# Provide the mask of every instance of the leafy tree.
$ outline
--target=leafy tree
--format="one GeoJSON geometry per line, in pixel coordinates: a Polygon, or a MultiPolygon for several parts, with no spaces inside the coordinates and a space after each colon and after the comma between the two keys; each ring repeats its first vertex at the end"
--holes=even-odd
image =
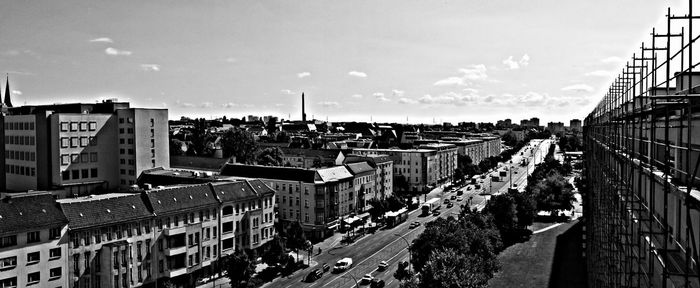
{"type": "Polygon", "coordinates": [[[170,155],[174,155],[177,156],[182,155],[186,152],[181,149],[184,143],[184,142],[178,139],[172,138],[171,138],[169,142],[169,145],[170,155]]]}
{"type": "Polygon", "coordinates": [[[409,265],[408,262],[398,262],[398,267],[396,271],[393,276],[398,280],[401,281],[411,278],[412,275],[409,273],[408,268],[409,265]]]}
{"type": "Polygon", "coordinates": [[[263,262],[267,263],[268,265],[273,266],[281,263],[285,255],[285,249],[284,244],[282,240],[279,235],[275,235],[272,240],[266,243],[266,251],[263,253],[262,258],[263,262]]]}
{"type": "Polygon", "coordinates": [[[454,287],[477,288],[487,287],[488,282],[493,276],[493,271],[484,271],[482,268],[486,266],[481,263],[482,259],[474,255],[462,255],[451,249],[442,249],[432,253],[421,274],[419,287],[454,287]]]}
{"type": "Polygon", "coordinates": [[[284,154],[282,150],[278,147],[269,147],[261,150],[257,156],[257,164],[267,166],[283,166],[284,162],[284,154]]]}
{"type": "Polygon", "coordinates": [[[405,175],[398,175],[394,174],[394,180],[393,178],[394,187],[396,188],[396,192],[408,192],[409,190],[409,183],[405,175]]]}
{"type": "Polygon", "coordinates": [[[516,203],[516,207],[518,222],[518,226],[522,229],[533,224],[535,218],[537,213],[537,202],[531,194],[514,192],[513,196],[516,203]]]}
{"type": "Polygon", "coordinates": [[[245,252],[238,250],[235,253],[227,257],[226,264],[227,277],[230,279],[231,287],[236,288],[240,288],[247,287],[247,283],[250,279],[255,271],[255,267],[253,262],[245,252]]]}
{"type": "Polygon", "coordinates": [[[484,212],[493,215],[494,222],[500,232],[502,240],[507,243],[511,242],[511,238],[519,228],[517,214],[517,205],[513,196],[509,193],[497,195],[490,199],[484,209],[484,212]]]}
{"type": "Polygon", "coordinates": [[[456,181],[460,181],[464,179],[465,175],[462,169],[458,168],[454,170],[454,177],[456,181]]]}
{"type": "Polygon", "coordinates": [[[573,186],[569,183],[566,180],[562,175],[557,172],[554,172],[539,182],[532,188],[532,192],[537,202],[537,209],[543,211],[548,211],[553,213],[559,210],[568,210],[573,208],[573,204],[576,200],[573,191],[573,186]]]}
{"type": "Polygon", "coordinates": [[[374,218],[379,218],[384,215],[387,211],[386,200],[381,200],[377,198],[372,198],[367,201],[368,204],[372,206],[369,211],[370,215],[374,218]]]}
{"type": "Polygon", "coordinates": [[[287,247],[294,249],[298,252],[298,249],[303,249],[306,243],[306,236],[299,222],[294,220],[289,226],[286,234],[287,238],[287,247]]]}
{"type": "Polygon", "coordinates": [[[508,146],[513,147],[517,145],[519,141],[518,140],[514,132],[510,131],[506,132],[501,138],[505,145],[508,146]]]}
{"type": "Polygon", "coordinates": [[[227,157],[235,156],[238,163],[252,164],[255,159],[255,155],[258,148],[253,136],[250,132],[239,129],[232,129],[227,131],[222,137],[222,145],[224,156],[227,157]]]}
{"type": "Polygon", "coordinates": [[[404,207],[405,207],[405,202],[400,198],[394,195],[390,196],[385,199],[387,209],[391,211],[397,211],[404,207]]]}

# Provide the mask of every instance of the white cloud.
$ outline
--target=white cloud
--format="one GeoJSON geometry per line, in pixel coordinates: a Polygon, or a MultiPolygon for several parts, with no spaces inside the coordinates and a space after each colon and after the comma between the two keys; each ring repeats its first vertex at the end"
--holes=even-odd
{"type": "Polygon", "coordinates": [[[22,95],[22,92],[19,90],[13,90],[12,89],[11,94],[18,95],[22,95]]]}
{"type": "Polygon", "coordinates": [[[349,77],[350,76],[362,78],[366,78],[367,76],[367,74],[363,72],[357,71],[352,71],[348,72],[349,77]]]}
{"type": "Polygon", "coordinates": [[[376,92],[372,94],[373,96],[378,97],[383,97],[385,94],[381,92],[376,92]]]}
{"type": "Polygon", "coordinates": [[[287,95],[293,95],[297,94],[297,93],[291,90],[287,89],[282,89],[284,90],[280,90],[281,93],[287,95]]]}
{"type": "Polygon", "coordinates": [[[99,37],[101,38],[97,38],[89,40],[89,42],[96,42],[107,43],[111,43],[115,42],[110,38],[106,37],[99,37]]]}
{"type": "Polygon", "coordinates": [[[392,101],[387,97],[386,97],[384,93],[380,92],[376,92],[372,94],[376,99],[383,102],[387,102],[392,101]]]}
{"type": "Polygon", "coordinates": [[[324,107],[329,108],[336,108],[340,106],[338,102],[330,101],[325,101],[323,102],[319,102],[318,104],[324,107]]]}
{"type": "Polygon", "coordinates": [[[238,106],[237,104],[232,102],[230,102],[222,104],[222,107],[227,108],[232,108],[238,106]]]}
{"type": "Polygon", "coordinates": [[[351,95],[352,98],[356,98],[360,99],[358,98],[363,98],[363,95],[359,94],[355,94],[351,95]]]}
{"type": "Polygon", "coordinates": [[[601,70],[597,70],[591,72],[585,73],[585,76],[602,77],[611,77],[615,76],[616,73],[611,71],[601,70]]]}
{"type": "Polygon", "coordinates": [[[128,56],[132,54],[132,52],[131,51],[123,50],[119,50],[115,48],[109,47],[105,49],[105,53],[108,55],[117,56],[128,56]]]}
{"type": "Polygon", "coordinates": [[[585,92],[591,92],[595,89],[594,88],[588,85],[584,84],[573,84],[575,85],[571,85],[561,88],[562,91],[585,92]]]}
{"type": "Polygon", "coordinates": [[[393,89],[392,92],[392,96],[398,97],[402,97],[405,93],[406,92],[401,90],[395,89],[393,89]]]}
{"type": "Polygon", "coordinates": [[[435,86],[446,86],[457,85],[462,86],[466,85],[465,81],[463,78],[457,77],[450,77],[443,79],[439,80],[434,83],[435,86]]]}
{"type": "Polygon", "coordinates": [[[182,107],[185,108],[191,108],[195,106],[194,104],[186,102],[181,102],[180,100],[176,100],[175,102],[176,106],[182,107]]]}
{"type": "Polygon", "coordinates": [[[452,92],[448,92],[437,96],[433,96],[429,94],[427,94],[422,97],[418,99],[418,102],[425,104],[438,104],[453,105],[457,105],[461,106],[470,103],[474,103],[477,99],[477,95],[468,94],[464,94],[452,92]]]}
{"type": "Polygon", "coordinates": [[[201,108],[213,108],[213,103],[211,102],[202,102],[200,105],[201,108]]]}
{"type": "Polygon", "coordinates": [[[601,60],[602,63],[620,63],[625,61],[622,58],[614,56],[610,56],[612,57],[608,57],[601,60]]]}
{"type": "Polygon", "coordinates": [[[521,59],[517,60],[517,61],[513,59],[513,56],[510,56],[506,59],[501,62],[508,67],[506,68],[510,70],[515,70],[529,65],[529,62],[530,58],[528,54],[524,54],[521,58],[521,59]]]}
{"type": "Polygon", "coordinates": [[[304,78],[309,76],[312,74],[309,72],[301,72],[297,74],[298,78],[304,78]]]}
{"type": "Polygon", "coordinates": [[[403,104],[415,104],[419,102],[413,99],[403,97],[398,100],[398,103],[403,104]]]}
{"type": "Polygon", "coordinates": [[[160,65],[156,64],[141,64],[140,66],[141,70],[146,71],[152,71],[156,72],[160,71],[160,65]]]}
{"type": "Polygon", "coordinates": [[[470,81],[477,81],[484,80],[488,78],[486,65],[480,64],[475,65],[471,65],[466,68],[461,68],[457,71],[463,75],[457,76],[453,76],[443,79],[437,81],[432,85],[439,86],[467,86],[471,84],[470,81]]]}
{"type": "Polygon", "coordinates": [[[236,58],[232,57],[229,57],[227,58],[223,61],[230,63],[234,63],[238,61],[236,58]]]}

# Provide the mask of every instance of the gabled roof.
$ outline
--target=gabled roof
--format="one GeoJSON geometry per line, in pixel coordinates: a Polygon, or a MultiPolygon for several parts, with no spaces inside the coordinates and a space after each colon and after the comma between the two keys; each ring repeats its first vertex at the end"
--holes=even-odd
{"type": "Polygon", "coordinates": [[[374,172],[375,169],[370,166],[367,162],[358,162],[356,163],[352,163],[346,164],[346,165],[348,169],[353,175],[357,175],[363,173],[370,172],[374,172]]]}
{"type": "Polygon", "coordinates": [[[156,215],[164,214],[213,205],[218,205],[218,201],[213,194],[208,184],[196,184],[194,185],[179,186],[173,187],[168,187],[161,189],[145,191],[145,194],[151,208],[156,215]]]}
{"type": "Polygon", "coordinates": [[[247,180],[245,181],[231,182],[211,183],[211,188],[221,202],[237,201],[273,195],[276,192],[259,180],[247,180]]]}
{"type": "Polygon", "coordinates": [[[331,182],[349,178],[351,178],[354,176],[343,166],[337,166],[335,167],[331,167],[317,170],[318,175],[321,181],[326,182],[331,182]]]}
{"type": "Polygon", "coordinates": [[[8,197],[0,200],[0,234],[15,233],[41,227],[50,227],[61,226],[69,222],[68,221],[51,195],[32,195],[34,196],[8,197]]]}
{"type": "Polygon", "coordinates": [[[137,220],[153,216],[147,207],[140,194],[132,194],[128,195],[118,194],[114,196],[107,194],[97,198],[63,199],[57,200],[60,204],[60,206],[69,222],[69,227],[75,229],[100,226],[137,220]]]}

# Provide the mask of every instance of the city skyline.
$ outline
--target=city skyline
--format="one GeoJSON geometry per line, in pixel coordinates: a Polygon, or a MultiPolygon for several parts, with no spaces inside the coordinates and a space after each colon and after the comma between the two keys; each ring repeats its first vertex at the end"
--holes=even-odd
{"type": "Polygon", "coordinates": [[[299,3],[271,2],[262,3],[218,2],[209,5],[189,4],[167,6],[165,2],[131,3],[24,2],[10,1],[0,17],[0,72],[9,73],[15,106],[75,101],[88,103],[112,97],[141,106],[170,109],[171,120],[181,117],[239,117],[243,115],[274,115],[282,118],[301,119],[300,97],[302,92],[307,96],[307,116],[322,120],[428,123],[489,122],[507,118],[517,121],[539,116],[542,123],[583,119],[603,95],[612,79],[621,69],[634,45],[617,45],[613,43],[636,43],[661,16],[658,12],[673,3],[649,1],[643,5],[597,1],[571,4],[548,1],[535,4],[499,1],[484,3],[447,1],[438,3],[402,2],[338,2],[331,5],[314,1],[299,3]],[[617,17],[620,13],[640,15],[632,19],[617,17]]]}

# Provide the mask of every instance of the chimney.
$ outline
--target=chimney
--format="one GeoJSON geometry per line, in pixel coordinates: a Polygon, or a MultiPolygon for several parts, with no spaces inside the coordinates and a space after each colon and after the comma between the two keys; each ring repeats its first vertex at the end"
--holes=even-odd
{"type": "Polygon", "coordinates": [[[302,95],[302,121],[305,122],[306,122],[305,105],[305,97],[303,92],[302,95]]]}

